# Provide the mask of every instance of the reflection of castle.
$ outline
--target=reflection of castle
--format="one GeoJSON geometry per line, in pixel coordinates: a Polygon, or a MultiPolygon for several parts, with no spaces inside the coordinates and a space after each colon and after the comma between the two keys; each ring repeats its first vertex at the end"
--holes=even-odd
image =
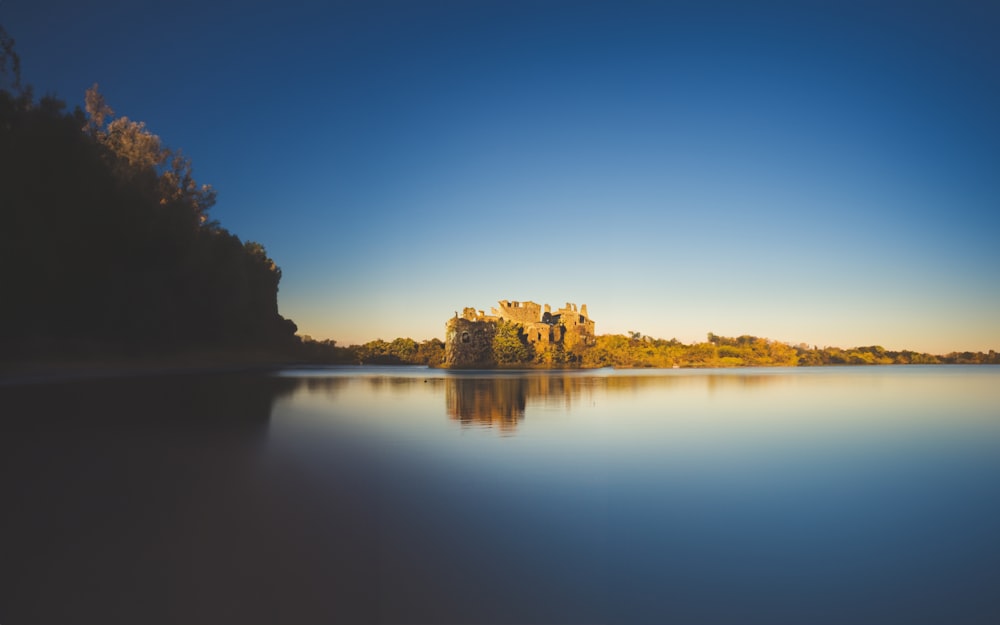
{"type": "Polygon", "coordinates": [[[445,382],[446,409],[449,417],[467,425],[494,426],[506,431],[513,430],[524,418],[526,406],[529,400],[549,406],[560,406],[568,409],[571,404],[585,389],[593,390],[593,380],[571,376],[543,375],[522,376],[458,377],[446,377],[445,382]]]}
{"type": "Polygon", "coordinates": [[[446,382],[446,407],[448,416],[466,425],[474,424],[498,427],[503,430],[512,430],[524,416],[527,393],[527,381],[521,377],[515,378],[448,378],[446,382]]]}
{"type": "Polygon", "coordinates": [[[588,315],[586,303],[578,308],[572,302],[553,313],[549,305],[545,304],[543,309],[538,303],[501,300],[498,308],[492,308],[490,316],[467,306],[460,317],[458,313],[446,323],[445,367],[488,367],[494,365],[492,346],[498,322],[503,321],[518,324],[529,342],[539,351],[554,347],[570,347],[576,343],[589,341],[594,337],[595,325],[588,315]]]}

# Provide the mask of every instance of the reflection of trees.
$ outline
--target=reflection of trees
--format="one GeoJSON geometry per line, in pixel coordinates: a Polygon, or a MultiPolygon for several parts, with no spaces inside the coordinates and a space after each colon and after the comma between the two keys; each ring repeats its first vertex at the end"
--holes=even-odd
{"type": "Polygon", "coordinates": [[[513,430],[524,418],[526,406],[530,403],[540,404],[549,409],[561,407],[567,411],[576,403],[593,395],[595,391],[609,394],[632,393],[643,390],[671,388],[705,388],[710,393],[720,389],[742,388],[748,390],[768,384],[780,383],[788,378],[781,375],[751,375],[724,373],[711,373],[683,374],[638,372],[634,374],[592,375],[580,371],[566,374],[530,373],[523,375],[504,374],[467,377],[460,375],[445,378],[446,406],[449,417],[467,425],[473,424],[498,427],[504,430],[513,430]]]}
{"type": "Polygon", "coordinates": [[[382,391],[388,391],[397,394],[405,394],[424,387],[429,384],[433,386],[440,384],[441,380],[432,378],[419,378],[404,376],[375,376],[366,378],[366,382],[373,390],[382,391]]]}
{"type": "Polygon", "coordinates": [[[322,395],[329,400],[335,400],[342,391],[352,384],[364,384],[373,394],[386,393],[404,395],[417,391],[429,389],[439,390],[445,381],[439,378],[423,378],[410,375],[369,375],[364,369],[359,369],[357,374],[349,370],[337,375],[324,375],[321,371],[315,375],[293,375],[283,378],[288,386],[288,395],[298,390],[310,395],[322,395]]]}
{"type": "MultiPolygon", "coordinates": [[[[168,595],[171,610],[164,620],[184,620],[207,609],[197,594],[173,593],[176,589],[203,587],[219,591],[251,566],[260,566],[261,552],[248,536],[271,536],[272,526],[267,524],[266,480],[261,473],[261,456],[275,399],[297,388],[296,380],[266,375],[195,374],[82,380],[59,383],[0,385],[0,489],[4,496],[1,583],[18,601],[5,601],[4,622],[105,622],[109,603],[117,610],[110,621],[148,622],[151,607],[168,595]]],[[[283,560],[271,561],[264,569],[282,570],[283,560]]]]}
{"type": "Polygon", "coordinates": [[[120,424],[135,427],[188,424],[234,426],[267,423],[275,400],[294,391],[298,384],[294,379],[265,375],[223,374],[177,374],[88,379],[58,383],[14,385],[0,388],[0,398],[10,410],[6,425],[44,424],[49,426],[90,428],[120,424]]]}
{"type": "Polygon", "coordinates": [[[463,424],[496,427],[504,431],[512,431],[524,420],[527,406],[532,404],[546,411],[569,411],[573,406],[616,394],[666,390],[714,392],[722,390],[751,391],[765,385],[788,383],[789,377],[776,371],[765,372],[701,371],[628,370],[611,373],[584,371],[560,372],[544,372],[448,373],[443,378],[393,374],[389,371],[382,375],[370,375],[362,370],[359,375],[307,376],[283,379],[285,394],[300,389],[311,395],[325,395],[331,402],[350,384],[364,384],[373,395],[383,394],[404,395],[426,391],[437,394],[444,390],[446,411],[450,418],[463,424]]]}
{"type": "Polygon", "coordinates": [[[350,378],[346,377],[332,377],[315,377],[293,378],[298,388],[305,388],[309,394],[325,394],[330,400],[334,399],[341,389],[342,389],[350,382],[350,378]]]}
{"type": "Polygon", "coordinates": [[[736,389],[742,389],[749,390],[759,388],[769,384],[787,381],[787,377],[782,375],[769,375],[765,374],[757,375],[751,375],[739,374],[737,375],[727,374],[705,376],[705,382],[710,393],[722,390],[730,391],[736,389]]]}

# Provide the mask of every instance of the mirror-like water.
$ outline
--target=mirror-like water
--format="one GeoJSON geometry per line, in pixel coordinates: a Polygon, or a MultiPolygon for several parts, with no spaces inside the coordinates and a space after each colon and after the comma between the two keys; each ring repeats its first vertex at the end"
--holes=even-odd
{"type": "Polygon", "coordinates": [[[996,623],[1000,614],[1000,369],[993,367],[911,367],[725,370],[453,373],[416,368],[293,369],[273,375],[170,376],[0,387],[0,486],[3,494],[0,623],[17,622],[754,623],[996,623]]]}

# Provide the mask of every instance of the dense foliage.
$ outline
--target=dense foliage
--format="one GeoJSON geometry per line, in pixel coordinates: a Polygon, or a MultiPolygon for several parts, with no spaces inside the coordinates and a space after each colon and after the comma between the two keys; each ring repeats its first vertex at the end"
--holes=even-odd
{"type": "Polygon", "coordinates": [[[390,342],[378,339],[363,344],[346,347],[338,346],[334,340],[315,340],[309,336],[304,336],[295,352],[296,359],[304,362],[322,364],[345,364],[426,365],[436,366],[442,364],[444,357],[444,343],[436,338],[420,342],[407,338],[397,338],[390,342]]]}
{"type": "Polygon", "coordinates": [[[587,367],[613,366],[618,367],[720,367],[909,364],[1000,364],[1000,357],[993,350],[988,353],[954,353],[946,355],[934,355],[907,350],[891,351],[879,346],[857,347],[846,349],[835,347],[810,347],[803,344],[795,345],[748,335],[732,338],[709,333],[706,341],[687,345],[675,340],[654,339],[633,331],[629,337],[618,335],[597,336],[595,345],[584,352],[580,364],[587,367]]]}
{"type": "Polygon", "coordinates": [[[115,117],[95,87],[87,92],[86,111],[67,112],[63,103],[49,96],[36,101],[30,89],[20,87],[19,65],[9,38],[0,30],[3,43],[0,71],[7,70],[0,94],[0,261],[6,269],[0,311],[0,338],[6,356],[125,354],[161,353],[186,349],[287,346],[294,343],[295,325],[278,314],[276,295],[281,272],[259,243],[244,242],[207,217],[216,196],[211,188],[194,182],[189,159],[165,147],[142,123],[115,117]]]}
{"type": "MultiPolygon", "coordinates": [[[[1000,355],[995,352],[955,352],[944,355],[935,355],[907,350],[894,351],[878,346],[856,347],[848,349],[789,344],[748,335],[732,338],[709,333],[705,342],[684,344],[674,339],[657,339],[634,332],[625,335],[599,335],[590,342],[577,342],[569,349],[557,344],[546,348],[529,344],[516,324],[503,324],[498,329],[493,348],[495,362],[502,367],[544,367],[693,368],[723,367],[911,364],[1000,364],[1000,355]]],[[[409,338],[398,338],[389,343],[380,339],[360,345],[340,347],[333,341],[316,341],[304,336],[302,353],[305,361],[348,364],[414,364],[436,366],[443,363],[444,343],[436,338],[419,343],[409,338]]]]}
{"type": "Polygon", "coordinates": [[[497,329],[493,339],[492,354],[495,362],[500,366],[507,366],[530,362],[533,357],[533,353],[520,324],[501,320],[497,325],[497,329]]]}

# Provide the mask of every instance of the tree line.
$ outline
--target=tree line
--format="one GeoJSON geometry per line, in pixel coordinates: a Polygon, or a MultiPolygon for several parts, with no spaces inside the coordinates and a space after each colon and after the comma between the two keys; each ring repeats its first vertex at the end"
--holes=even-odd
{"type": "Polygon", "coordinates": [[[397,338],[389,342],[378,339],[359,345],[340,346],[333,340],[315,340],[308,335],[301,337],[299,346],[296,351],[296,358],[302,362],[320,364],[338,364],[417,365],[439,366],[443,362],[445,350],[444,342],[436,338],[418,342],[410,338],[397,338]]]}
{"type": "Polygon", "coordinates": [[[51,96],[36,99],[30,86],[21,86],[20,63],[11,38],[0,28],[0,239],[0,262],[5,269],[3,303],[0,307],[0,341],[6,358],[73,356],[162,354],[188,349],[285,349],[295,346],[296,326],[278,313],[277,294],[281,271],[259,242],[244,241],[209,217],[216,191],[193,180],[191,161],[179,151],[170,149],[141,122],[116,116],[95,85],[86,92],[85,109],[66,110],[65,103],[51,96]]]}
{"type": "Polygon", "coordinates": [[[936,364],[1000,364],[1000,356],[995,351],[983,352],[955,352],[944,355],[936,355],[908,350],[894,351],[877,345],[848,348],[809,346],[805,344],[794,345],[779,341],[749,335],[726,337],[708,333],[706,341],[689,344],[684,344],[674,339],[666,340],[643,336],[637,332],[630,332],[629,336],[617,335],[596,336],[595,344],[575,356],[579,364],[586,367],[613,366],[627,368],[655,367],[660,368],[683,367],[818,366],[843,365],[936,364]]]}
{"type": "MultiPolygon", "coordinates": [[[[571,368],[710,368],[729,367],[924,364],[1000,364],[1000,355],[995,352],[953,352],[942,356],[908,350],[895,351],[879,346],[854,347],[849,349],[791,344],[749,335],[726,337],[708,333],[707,341],[685,344],[675,339],[659,339],[632,332],[627,335],[598,335],[591,340],[574,342],[568,347],[559,344],[543,346],[529,343],[517,323],[500,322],[492,344],[492,359],[497,367],[526,368],[566,367],[571,368]]],[[[444,359],[444,343],[436,338],[418,343],[411,338],[398,338],[388,342],[379,339],[362,345],[338,346],[335,341],[317,341],[304,336],[301,352],[307,362],[338,364],[406,364],[440,366],[444,359]]]]}

